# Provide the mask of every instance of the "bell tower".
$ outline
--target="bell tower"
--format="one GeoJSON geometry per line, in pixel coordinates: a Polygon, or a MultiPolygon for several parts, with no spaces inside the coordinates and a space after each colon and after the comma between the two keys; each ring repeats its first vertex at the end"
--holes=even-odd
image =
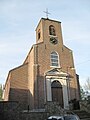
{"type": "Polygon", "coordinates": [[[41,18],[41,19],[36,29],[36,43],[41,43],[42,42],[46,44],[60,45],[62,48],[63,44],[62,33],[61,26],[61,22],[53,20],[46,18],[41,18]]]}

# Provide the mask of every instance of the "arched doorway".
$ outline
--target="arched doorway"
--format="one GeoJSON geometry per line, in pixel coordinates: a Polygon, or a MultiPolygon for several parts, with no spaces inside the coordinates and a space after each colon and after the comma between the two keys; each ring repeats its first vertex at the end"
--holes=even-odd
{"type": "Polygon", "coordinates": [[[63,95],[62,86],[60,82],[56,80],[51,83],[52,99],[53,102],[58,102],[62,108],[63,106],[63,95]]]}

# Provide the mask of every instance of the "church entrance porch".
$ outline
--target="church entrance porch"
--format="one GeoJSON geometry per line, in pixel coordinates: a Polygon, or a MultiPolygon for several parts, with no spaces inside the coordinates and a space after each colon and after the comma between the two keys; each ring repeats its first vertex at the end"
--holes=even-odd
{"type": "Polygon", "coordinates": [[[67,73],[65,73],[61,72],[56,69],[55,69],[48,71],[45,76],[45,91],[44,89],[45,93],[45,102],[47,102],[52,101],[50,102],[55,102],[59,103],[60,106],[65,109],[69,109],[68,96],[68,91],[67,86],[68,88],[67,83],[67,73]]]}

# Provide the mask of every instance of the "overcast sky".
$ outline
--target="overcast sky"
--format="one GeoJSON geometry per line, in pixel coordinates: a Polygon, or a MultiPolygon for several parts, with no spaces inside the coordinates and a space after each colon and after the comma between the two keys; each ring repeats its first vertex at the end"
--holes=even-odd
{"type": "Polygon", "coordinates": [[[9,70],[18,66],[22,64],[30,49],[33,44],[35,44],[35,40],[36,38],[35,33],[35,29],[39,21],[42,17],[46,17],[45,13],[42,11],[45,11],[47,7],[50,13],[49,18],[52,19],[60,21],[62,24],[62,30],[63,40],[65,45],[73,50],[74,60],[76,70],[80,77],[80,81],[81,85],[83,85],[88,77],[90,77],[90,26],[90,0],[0,0],[0,83],[4,84],[8,74],[9,70]]]}

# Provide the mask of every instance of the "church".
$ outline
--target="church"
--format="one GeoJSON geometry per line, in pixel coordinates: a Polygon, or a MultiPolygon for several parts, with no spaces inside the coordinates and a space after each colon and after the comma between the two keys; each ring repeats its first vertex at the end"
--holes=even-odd
{"type": "Polygon", "coordinates": [[[22,105],[22,109],[27,109],[27,105],[31,109],[42,109],[47,102],[58,102],[62,108],[67,109],[69,109],[69,102],[74,99],[78,100],[80,99],[80,95],[79,78],[77,74],[75,69],[73,55],[73,51],[69,48],[64,45],[63,41],[61,23],[60,21],[54,20],[47,18],[41,18],[36,28],[36,44],[32,45],[31,49],[30,49],[28,54],[22,65],[19,66],[9,71],[5,84],[4,91],[4,101],[17,101],[22,105]]]}

